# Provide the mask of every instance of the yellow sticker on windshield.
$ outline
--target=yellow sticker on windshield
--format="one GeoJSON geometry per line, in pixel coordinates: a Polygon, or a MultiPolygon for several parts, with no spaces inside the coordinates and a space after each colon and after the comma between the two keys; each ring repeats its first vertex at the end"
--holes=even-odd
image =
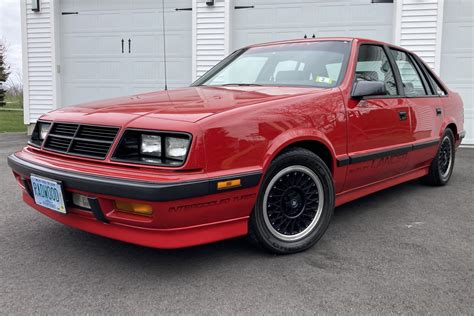
{"type": "Polygon", "coordinates": [[[331,79],[331,78],[319,76],[316,76],[315,81],[316,82],[320,83],[333,84],[334,80],[331,79]]]}

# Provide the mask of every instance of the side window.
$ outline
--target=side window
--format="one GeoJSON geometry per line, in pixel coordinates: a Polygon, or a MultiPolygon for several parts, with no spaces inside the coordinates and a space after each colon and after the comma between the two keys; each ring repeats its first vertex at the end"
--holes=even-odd
{"type": "Polygon", "coordinates": [[[411,58],[404,52],[392,49],[390,49],[392,55],[398,67],[402,80],[406,96],[423,96],[427,95],[427,92],[420,76],[411,58]]]}
{"type": "Polygon", "coordinates": [[[438,95],[443,96],[447,95],[446,91],[442,88],[432,76],[433,75],[429,74],[431,80],[435,88],[437,96],[438,95]]]}
{"type": "Polygon", "coordinates": [[[434,88],[434,94],[439,96],[443,96],[448,94],[447,93],[445,90],[438,82],[435,78],[430,70],[428,70],[426,66],[422,64],[423,65],[421,65],[427,77],[431,84],[434,88]]]}
{"type": "Polygon", "coordinates": [[[356,81],[364,80],[373,81],[379,81],[384,83],[388,95],[398,95],[397,91],[396,82],[389,62],[384,50],[381,46],[369,45],[361,45],[359,49],[358,59],[356,67],[356,81]]]}

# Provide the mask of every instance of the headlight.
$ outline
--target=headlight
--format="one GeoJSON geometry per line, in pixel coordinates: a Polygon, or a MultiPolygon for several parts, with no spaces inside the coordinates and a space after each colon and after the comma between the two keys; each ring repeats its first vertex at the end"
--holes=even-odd
{"type": "Polygon", "coordinates": [[[189,144],[189,139],[178,138],[172,137],[167,137],[166,140],[166,157],[176,159],[181,159],[181,160],[186,156],[189,144]]]}
{"type": "Polygon", "coordinates": [[[155,135],[141,135],[141,140],[140,153],[143,155],[148,155],[157,157],[161,157],[162,149],[161,136],[155,135]]]}
{"type": "Polygon", "coordinates": [[[29,143],[36,146],[41,146],[48,133],[51,126],[51,122],[46,122],[38,121],[34,129],[29,143]]]}
{"type": "Polygon", "coordinates": [[[144,131],[132,129],[128,129],[124,133],[114,154],[112,160],[119,161],[168,166],[179,166],[183,165],[187,157],[191,141],[191,135],[184,133],[164,132],[144,131]]]}
{"type": "Polygon", "coordinates": [[[39,138],[40,140],[44,140],[46,137],[49,131],[51,124],[52,123],[38,123],[39,125],[39,129],[38,127],[39,133],[39,138]]]}

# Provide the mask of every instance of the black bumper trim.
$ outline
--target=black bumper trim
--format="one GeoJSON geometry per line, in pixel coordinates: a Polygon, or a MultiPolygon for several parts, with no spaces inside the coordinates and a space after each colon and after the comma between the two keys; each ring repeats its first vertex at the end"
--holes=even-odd
{"type": "Polygon", "coordinates": [[[432,140],[430,141],[421,142],[414,144],[401,146],[397,148],[383,151],[378,151],[373,153],[358,155],[354,155],[346,158],[340,159],[337,162],[338,167],[346,166],[352,164],[373,160],[390,156],[395,156],[404,154],[412,151],[430,147],[434,146],[439,144],[439,140],[432,140]]]}
{"type": "Polygon", "coordinates": [[[66,189],[70,188],[86,192],[139,200],[163,202],[203,196],[220,192],[226,192],[231,190],[217,191],[217,182],[235,179],[241,179],[241,185],[235,189],[240,189],[253,187],[257,186],[260,181],[262,174],[261,172],[255,172],[231,175],[223,177],[186,182],[168,183],[159,183],[140,181],[133,181],[115,178],[98,176],[80,173],[68,172],[35,164],[17,157],[13,154],[8,157],[8,164],[15,172],[23,176],[29,177],[31,173],[42,176],[51,178],[63,182],[66,189]]]}
{"type": "Polygon", "coordinates": [[[96,219],[101,221],[105,223],[107,223],[109,222],[102,211],[100,204],[98,199],[94,197],[89,197],[88,200],[91,207],[91,210],[96,219]]]}

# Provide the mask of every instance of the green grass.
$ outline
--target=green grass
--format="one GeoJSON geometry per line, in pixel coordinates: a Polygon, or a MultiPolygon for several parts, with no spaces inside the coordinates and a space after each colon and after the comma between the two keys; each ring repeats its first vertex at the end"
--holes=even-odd
{"type": "Polygon", "coordinates": [[[11,132],[26,132],[26,127],[23,122],[23,111],[1,111],[0,109],[0,133],[11,132]]]}
{"type": "Polygon", "coordinates": [[[19,109],[23,107],[23,103],[22,96],[16,96],[6,95],[5,98],[6,104],[4,108],[14,108],[19,109]]]}

